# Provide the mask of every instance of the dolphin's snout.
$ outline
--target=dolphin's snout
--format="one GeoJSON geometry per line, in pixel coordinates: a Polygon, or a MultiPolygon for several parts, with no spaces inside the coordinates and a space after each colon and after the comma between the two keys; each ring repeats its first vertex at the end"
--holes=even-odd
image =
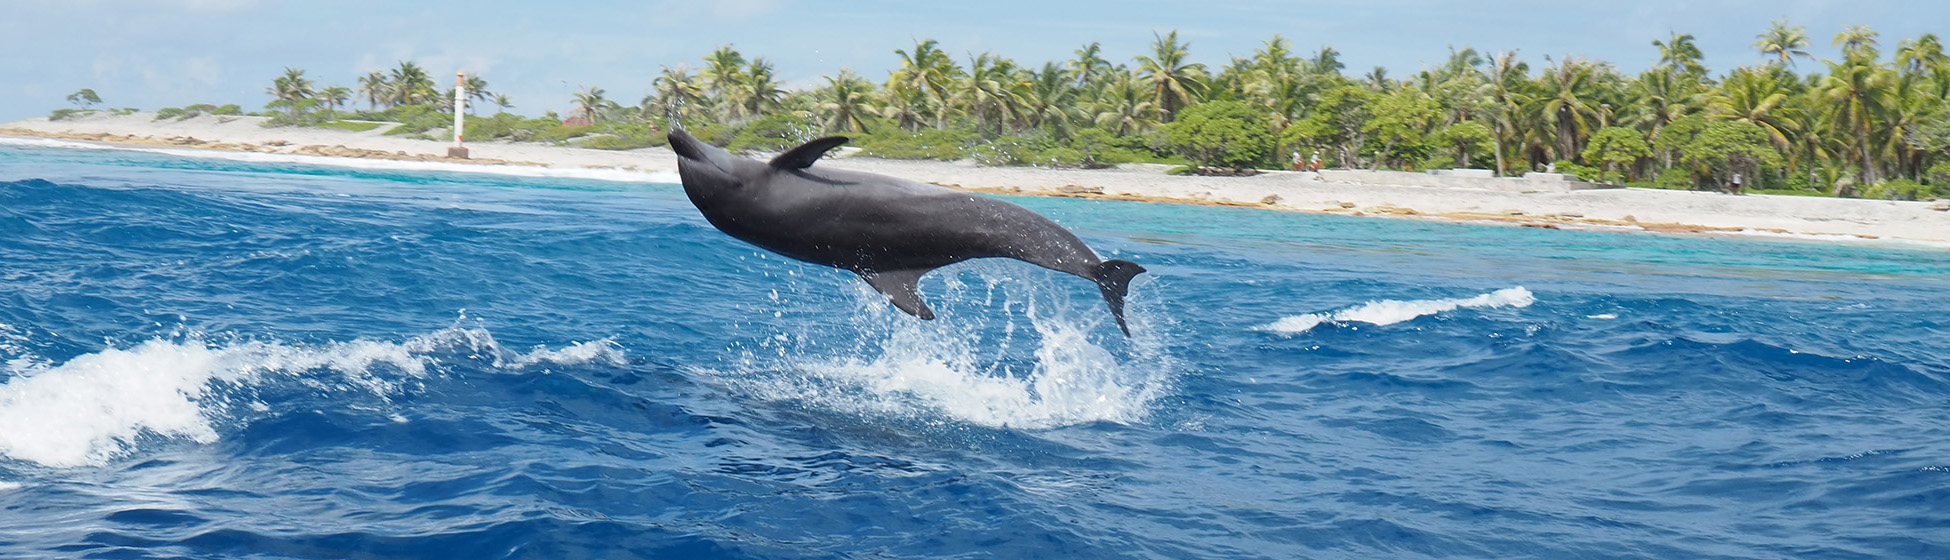
{"type": "Polygon", "coordinates": [[[679,157],[692,160],[702,160],[706,159],[701,142],[687,133],[680,129],[672,129],[668,135],[669,144],[679,157]]]}

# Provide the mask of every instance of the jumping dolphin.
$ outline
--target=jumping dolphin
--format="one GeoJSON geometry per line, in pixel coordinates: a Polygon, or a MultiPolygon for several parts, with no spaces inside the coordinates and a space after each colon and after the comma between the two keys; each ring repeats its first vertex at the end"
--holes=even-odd
{"type": "Polygon", "coordinates": [[[1011,258],[1094,281],[1122,331],[1130,335],[1122,312],[1130,280],[1146,269],[1126,260],[1102,260],[1072,233],[1053,222],[1020,206],[939,186],[870,173],[812,166],[822,155],[850,140],[839,136],[816,139],[792,149],[767,162],[738,157],[675,129],[668,134],[687,196],[712,225],[732,237],[796,260],[853,271],[904,312],[929,321],[934,315],[918,293],[917,282],[926,272],[969,259],[994,257],[1011,258]]]}

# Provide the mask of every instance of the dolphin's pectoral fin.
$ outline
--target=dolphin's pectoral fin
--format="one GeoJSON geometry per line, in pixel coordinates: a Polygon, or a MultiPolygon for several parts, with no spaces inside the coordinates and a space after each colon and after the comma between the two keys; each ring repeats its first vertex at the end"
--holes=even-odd
{"type": "Polygon", "coordinates": [[[862,278],[879,292],[889,297],[896,307],[909,314],[924,320],[932,320],[935,316],[918,294],[918,282],[921,276],[932,269],[916,269],[861,273],[862,278]]]}
{"type": "Polygon", "coordinates": [[[832,136],[812,140],[775,157],[769,164],[772,168],[788,170],[808,168],[827,152],[850,141],[848,137],[840,136],[832,136]]]}

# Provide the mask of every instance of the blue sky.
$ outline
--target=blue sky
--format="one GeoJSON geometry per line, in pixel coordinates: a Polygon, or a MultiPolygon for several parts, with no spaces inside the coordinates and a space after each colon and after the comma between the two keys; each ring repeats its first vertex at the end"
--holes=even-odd
{"type": "Polygon", "coordinates": [[[572,93],[584,86],[602,86],[614,101],[633,103],[649,92],[651,80],[663,65],[697,67],[701,56],[723,44],[772,61],[790,86],[812,86],[844,66],[879,81],[898,63],[892,51],[932,37],[959,60],[987,50],[1029,64],[1068,59],[1080,45],[1096,40],[1115,63],[1145,51],[1154,33],[1177,29],[1190,43],[1193,60],[1215,66],[1252,51],[1277,32],[1305,53],[1327,44],[1341,51],[1352,75],[1380,64],[1397,78],[1442,61],[1451,45],[1489,51],[1516,49],[1536,67],[1545,55],[1594,57],[1635,73],[1657,59],[1650,42],[1674,31],[1695,34],[1714,72],[1762,60],[1750,43],[1775,18],[1806,27],[1817,57],[1835,57],[1829,39],[1846,25],[1866,24],[1881,32],[1885,53],[1902,39],[1928,32],[1950,35],[1950,3],[1939,0],[1559,0],[1447,1],[1433,0],[1254,1],[1146,0],[924,2],[869,0],[811,2],[786,0],[540,2],[501,0],[399,2],[375,0],[7,0],[0,9],[0,122],[45,115],[80,87],[94,88],[111,107],[159,108],[197,103],[237,103],[255,111],[270,99],[263,91],[285,66],[301,68],[319,84],[355,86],[357,76],[411,59],[439,77],[460,68],[481,74],[495,91],[512,96],[518,114],[566,109],[572,93]]]}

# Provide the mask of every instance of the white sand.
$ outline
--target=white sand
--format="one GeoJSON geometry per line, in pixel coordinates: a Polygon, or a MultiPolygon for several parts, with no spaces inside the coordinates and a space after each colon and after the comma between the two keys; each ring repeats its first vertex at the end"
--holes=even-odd
{"type": "MultiPolygon", "coordinates": [[[[979,191],[1247,206],[1285,210],[1464,221],[1488,221],[1547,227],[1806,236],[1812,238],[1900,240],[1950,245],[1950,204],[1764,195],[1735,196],[1715,193],[1627,188],[1562,192],[1515,192],[1411,185],[1371,185],[1329,182],[1310,172],[1273,172],[1246,178],[1165,175],[1163,166],[1131,165],[1105,171],[978,166],[965,162],[908,161],[867,158],[832,158],[820,164],[873,172],[979,191]]],[[[149,113],[122,116],[97,115],[69,121],[26,120],[0,125],[0,135],[76,139],[120,144],[157,145],[286,153],[456,161],[443,159],[450,143],[383,136],[380,129],[361,133],[330,129],[260,127],[261,118],[203,116],[182,121],[154,121],[149,113]]],[[[494,142],[468,143],[472,161],[495,160],[541,165],[558,169],[618,169],[649,172],[667,179],[675,167],[675,155],[665,148],[611,151],[494,142]]]]}

